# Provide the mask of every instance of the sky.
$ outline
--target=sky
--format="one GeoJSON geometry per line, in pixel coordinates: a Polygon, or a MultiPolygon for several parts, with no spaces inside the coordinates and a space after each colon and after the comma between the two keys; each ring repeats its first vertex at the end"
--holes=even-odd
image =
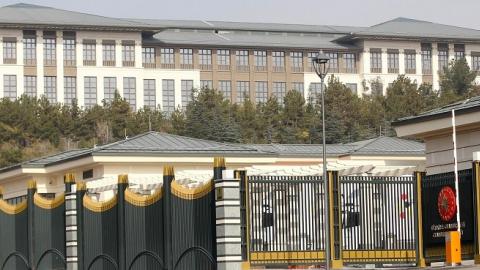
{"type": "Polygon", "coordinates": [[[404,17],[471,28],[480,29],[480,21],[477,16],[480,5],[480,0],[333,0],[327,1],[321,0],[173,0],[32,0],[0,0],[1,6],[20,2],[54,7],[64,9],[112,17],[133,18],[166,19],[222,20],[229,21],[262,22],[360,26],[371,26],[398,17],[404,17]]]}

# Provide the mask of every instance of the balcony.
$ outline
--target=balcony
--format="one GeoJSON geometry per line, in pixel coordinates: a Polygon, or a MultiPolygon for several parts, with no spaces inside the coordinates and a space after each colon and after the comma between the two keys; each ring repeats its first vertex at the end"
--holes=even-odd
{"type": "Polygon", "coordinates": [[[265,66],[255,66],[255,71],[258,72],[265,72],[267,71],[267,67],[265,66]]]}
{"type": "Polygon", "coordinates": [[[212,70],[212,65],[208,64],[200,64],[199,66],[200,70],[212,70]]]}
{"type": "Polygon", "coordinates": [[[217,65],[217,69],[223,71],[229,71],[230,69],[230,65],[217,65]]]}
{"type": "Polygon", "coordinates": [[[127,67],[134,67],[135,65],[135,61],[122,61],[122,66],[127,67]]]}
{"type": "Polygon", "coordinates": [[[245,65],[240,65],[236,67],[236,70],[239,72],[249,72],[250,68],[249,70],[249,66],[245,65]]]}
{"type": "Polygon", "coordinates": [[[115,66],[116,63],[115,60],[103,60],[103,66],[115,66]]]}
{"type": "Polygon", "coordinates": [[[274,72],[285,72],[285,67],[283,66],[274,66],[272,67],[273,71],[274,72]]]}
{"type": "Polygon", "coordinates": [[[96,66],[96,60],[83,60],[83,65],[86,66],[96,66]]]}
{"type": "Polygon", "coordinates": [[[382,68],[380,67],[372,67],[370,70],[371,73],[382,73],[382,68]]]}
{"type": "Polygon", "coordinates": [[[291,68],[291,72],[295,73],[299,73],[303,72],[303,67],[301,66],[296,66],[298,67],[293,67],[291,68]]]}
{"type": "Polygon", "coordinates": [[[406,68],[405,71],[406,74],[416,74],[416,69],[414,68],[412,69],[406,68]]]}
{"type": "Polygon", "coordinates": [[[17,63],[17,59],[15,58],[4,58],[4,64],[15,64],[17,63]]]}
{"type": "Polygon", "coordinates": [[[399,72],[399,68],[388,68],[388,73],[398,74],[399,72]]]}
{"type": "Polygon", "coordinates": [[[193,64],[180,64],[180,68],[183,69],[193,69],[193,67],[194,69],[193,64]]]}
{"type": "Polygon", "coordinates": [[[143,68],[148,68],[152,69],[156,68],[156,64],[154,63],[144,63],[142,64],[143,68]]]}
{"type": "Polygon", "coordinates": [[[175,69],[175,64],[173,63],[162,63],[161,66],[162,69],[175,69]]]}

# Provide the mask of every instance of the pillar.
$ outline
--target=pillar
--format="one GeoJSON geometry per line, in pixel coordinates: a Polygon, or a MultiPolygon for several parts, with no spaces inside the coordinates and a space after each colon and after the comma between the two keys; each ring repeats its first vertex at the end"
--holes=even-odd
{"type": "Polygon", "coordinates": [[[73,173],[69,173],[64,176],[65,190],[65,224],[66,228],[65,232],[66,248],[66,261],[68,270],[74,270],[78,269],[77,260],[77,225],[76,208],[77,210],[76,201],[76,194],[73,190],[73,186],[75,185],[75,177],[73,173]]]}
{"type": "Polygon", "coordinates": [[[476,152],[478,153],[474,153],[473,162],[473,167],[472,165],[473,172],[474,192],[475,207],[474,216],[475,231],[474,232],[474,258],[475,264],[480,264],[480,207],[480,194],[479,190],[480,184],[480,152],[476,152]]]}
{"type": "Polygon", "coordinates": [[[118,205],[117,209],[118,213],[118,270],[126,270],[126,242],[125,219],[125,191],[128,186],[128,175],[118,175],[117,201],[118,205]]]}
{"type": "Polygon", "coordinates": [[[78,270],[85,270],[84,259],[84,241],[83,232],[84,224],[83,220],[84,215],[83,198],[86,192],[86,182],[78,182],[76,185],[76,215],[77,227],[76,225],[77,230],[76,234],[77,236],[77,262],[78,270]]]}
{"type": "Polygon", "coordinates": [[[164,166],[163,171],[163,178],[164,200],[164,205],[163,203],[164,211],[164,237],[165,245],[164,249],[165,269],[173,269],[172,248],[172,236],[171,234],[172,230],[171,226],[172,222],[171,217],[171,183],[174,179],[174,170],[173,166],[164,166]]]}
{"type": "Polygon", "coordinates": [[[329,199],[330,215],[329,219],[330,233],[330,249],[331,259],[330,257],[331,264],[330,264],[333,269],[338,269],[343,267],[342,254],[341,238],[342,232],[341,223],[342,219],[341,212],[341,198],[340,179],[337,171],[327,171],[327,177],[329,177],[329,199]]]}
{"type": "Polygon", "coordinates": [[[424,172],[414,172],[415,179],[414,186],[414,193],[416,197],[417,201],[414,211],[415,211],[415,235],[417,240],[415,244],[416,244],[416,251],[417,267],[426,267],[426,264],[424,256],[423,234],[422,211],[422,200],[421,183],[423,178],[425,174],[424,172]]]}
{"type": "Polygon", "coordinates": [[[35,262],[34,249],[35,245],[34,224],[34,195],[36,192],[36,181],[31,179],[28,183],[27,198],[27,205],[28,225],[27,229],[28,229],[27,233],[28,245],[28,259],[31,269],[35,270],[36,260],[35,262]]]}

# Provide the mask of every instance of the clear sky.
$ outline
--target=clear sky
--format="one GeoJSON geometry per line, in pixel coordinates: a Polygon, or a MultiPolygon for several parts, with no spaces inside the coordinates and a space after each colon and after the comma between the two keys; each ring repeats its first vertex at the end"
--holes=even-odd
{"type": "Polygon", "coordinates": [[[397,17],[405,17],[479,29],[480,25],[479,13],[480,7],[480,0],[328,0],[239,0],[235,1],[229,0],[74,0],[0,0],[1,6],[20,2],[50,6],[58,8],[114,17],[165,19],[187,19],[265,22],[312,24],[349,25],[354,26],[370,26],[397,17]]]}

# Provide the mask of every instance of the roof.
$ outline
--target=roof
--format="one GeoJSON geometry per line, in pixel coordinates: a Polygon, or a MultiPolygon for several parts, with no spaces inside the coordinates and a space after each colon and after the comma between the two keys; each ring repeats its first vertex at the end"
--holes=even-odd
{"type": "Polygon", "coordinates": [[[56,26],[62,29],[68,29],[69,27],[95,29],[116,29],[121,28],[124,30],[137,30],[155,28],[151,25],[135,21],[133,21],[83,13],[30,4],[20,3],[1,7],[0,8],[0,25],[14,27],[27,25],[35,28],[46,25],[51,27],[56,26]]]}
{"type": "MultiPolygon", "coordinates": [[[[0,169],[0,173],[20,168],[41,168],[82,158],[92,156],[191,156],[216,156],[221,155],[226,157],[233,156],[260,157],[296,156],[307,157],[322,157],[322,145],[294,144],[246,144],[224,143],[152,131],[113,143],[88,149],[80,149],[67,151],[52,155],[35,159],[0,169]]],[[[327,155],[332,156],[357,155],[398,155],[423,156],[425,148],[423,143],[404,139],[388,137],[378,137],[378,138],[346,144],[335,144],[327,145],[327,155]]]]}
{"type": "Polygon", "coordinates": [[[480,32],[479,30],[455,26],[442,24],[400,17],[395,19],[353,32],[347,39],[358,37],[371,37],[375,38],[394,37],[419,39],[417,38],[428,39],[441,39],[480,40],[480,32]]]}
{"type": "Polygon", "coordinates": [[[455,113],[458,115],[475,111],[480,111],[480,95],[472,98],[449,104],[445,106],[428,111],[419,114],[415,116],[410,116],[399,119],[392,124],[395,126],[400,126],[406,124],[415,123],[423,121],[436,119],[445,117],[450,115],[452,110],[455,110],[455,113]]]}

